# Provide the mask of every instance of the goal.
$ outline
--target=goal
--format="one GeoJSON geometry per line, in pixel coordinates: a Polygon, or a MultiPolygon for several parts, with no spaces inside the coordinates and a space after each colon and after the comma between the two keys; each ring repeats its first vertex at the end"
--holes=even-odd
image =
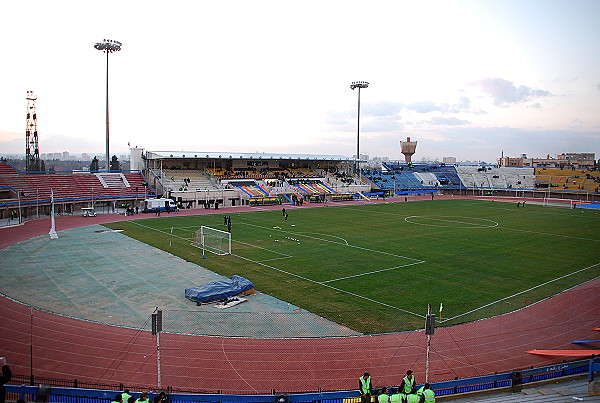
{"type": "Polygon", "coordinates": [[[231,254],[231,233],[205,226],[201,226],[201,228],[195,232],[195,245],[218,255],[224,255],[231,254]]]}
{"type": "Polygon", "coordinates": [[[581,201],[569,199],[555,198],[544,198],[543,206],[559,207],[572,208],[577,204],[581,201]]]}

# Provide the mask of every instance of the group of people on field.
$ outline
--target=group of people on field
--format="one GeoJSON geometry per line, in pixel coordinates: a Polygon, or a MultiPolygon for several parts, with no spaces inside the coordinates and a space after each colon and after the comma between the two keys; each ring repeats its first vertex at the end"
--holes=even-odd
{"type": "MultiPolygon", "coordinates": [[[[421,388],[417,389],[416,385],[416,381],[412,370],[408,370],[400,385],[397,389],[396,393],[391,393],[393,390],[388,391],[386,387],[381,388],[377,396],[377,403],[435,403],[435,395],[429,383],[425,383],[421,388]]],[[[359,391],[361,395],[361,403],[371,403],[373,392],[372,381],[370,373],[366,372],[359,379],[359,391]]]]}

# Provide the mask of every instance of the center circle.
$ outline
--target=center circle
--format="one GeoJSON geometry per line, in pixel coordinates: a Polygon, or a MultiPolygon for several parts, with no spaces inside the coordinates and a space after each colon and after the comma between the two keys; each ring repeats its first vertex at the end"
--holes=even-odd
{"type": "Polygon", "coordinates": [[[496,227],[500,224],[495,221],[487,219],[468,217],[446,216],[407,216],[404,221],[412,224],[438,227],[457,228],[491,228],[496,227]]]}

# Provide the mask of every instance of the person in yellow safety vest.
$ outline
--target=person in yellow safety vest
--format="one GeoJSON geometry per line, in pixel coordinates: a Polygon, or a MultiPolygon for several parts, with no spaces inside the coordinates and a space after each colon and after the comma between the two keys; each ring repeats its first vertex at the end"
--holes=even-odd
{"type": "Polygon", "coordinates": [[[413,387],[408,395],[407,393],[406,395],[405,402],[408,403],[422,403],[421,400],[421,396],[417,394],[417,392],[416,388],[413,387]]]}
{"type": "Polygon", "coordinates": [[[413,374],[413,371],[409,369],[406,376],[404,377],[400,386],[400,392],[405,394],[409,394],[411,391],[414,386],[415,388],[415,378],[413,374]]]}
{"type": "Polygon", "coordinates": [[[390,403],[390,397],[387,393],[387,388],[385,387],[383,387],[378,397],[378,403],[390,403]]]}
{"type": "Polygon", "coordinates": [[[149,402],[148,393],[146,392],[142,392],[140,396],[141,397],[137,399],[136,402],[144,403],[145,402],[149,402]]]}
{"type": "Polygon", "coordinates": [[[398,393],[392,394],[390,397],[390,403],[402,403],[404,395],[399,392],[398,393]]]}
{"type": "Polygon", "coordinates": [[[131,396],[128,389],[124,389],[123,393],[120,395],[122,395],[122,399],[123,403],[127,403],[129,399],[131,396]]]}
{"type": "Polygon", "coordinates": [[[371,403],[371,394],[372,388],[371,377],[369,373],[365,372],[362,377],[359,377],[359,389],[361,396],[361,403],[371,403]]]}
{"type": "Polygon", "coordinates": [[[121,403],[123,402],[122,397],[122,395],[121,394],[117,394],[114,399],[113,403],[121,403]]]}
{"type": "Polygon", "coordinates": [[[421,402],[422,403],[435,403],[435,394],[431,388],[430,384],[429,383],[425,383],[425,385],[419,389],[417,393],[422,397],[421,402]]]}

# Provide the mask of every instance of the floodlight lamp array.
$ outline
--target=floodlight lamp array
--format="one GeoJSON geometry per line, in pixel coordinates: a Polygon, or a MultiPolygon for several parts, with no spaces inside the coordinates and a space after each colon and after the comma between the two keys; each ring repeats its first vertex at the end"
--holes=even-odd
{"type": "Polygon", "coordinates": [[[367,88],[369,84],[368,82],[364,81],[354,81],[350,86],[350,87],[353,91],[356,88],[367,88]]]}
{"type": "Polygon", "coordinates": [[[122,43],[118,41],[104,39],[103,42],[96,43],[94,46],[95,49],[110,53],[116,52],[121,50],[122,43]]]}

